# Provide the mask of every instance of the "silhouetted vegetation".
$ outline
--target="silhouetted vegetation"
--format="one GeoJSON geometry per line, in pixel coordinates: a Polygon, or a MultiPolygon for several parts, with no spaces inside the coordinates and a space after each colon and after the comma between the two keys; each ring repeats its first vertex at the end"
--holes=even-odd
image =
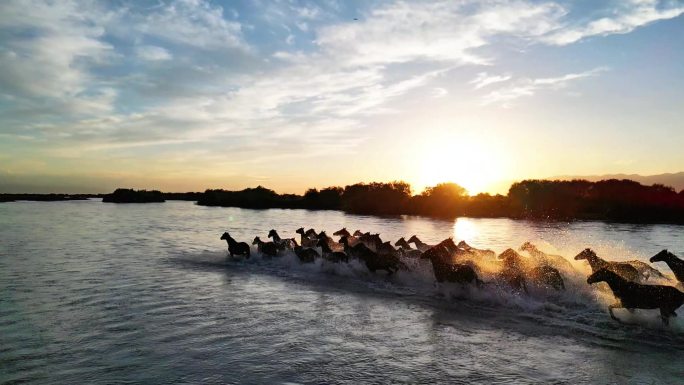
{"type": "Polygon", "coordinates": [[[409,184],[404,182],[395,181],[388,183],[381,183],[375,182],[366,184],[360,183],[346,186],[343,191],[341,198],[341,209],[347,212],[361,214],[391,215],[408,214],[407,210],[410,206],[411,198],[411,189],[409,184]]]}
{"type": "Polygon", "coordinates": [[[512,185],[507,196],[484,194],[469,197],[465,189],[455,183],[444,183],[428,188],[419,195],[412,195],[410,185],[400,181],[385,183],[359,183],[343,187],[330,187],[320,190],[310,189],[302,196],[290,194],[282,195],[260,186],[256,188],[237,191],[207,190],[198,201],[200,205],[254,208],[282,208],[337,209],[350,213],[380,215],[398,215],[403,214],[450,218],[461,216],[480,217],[503,217],[531,219],[572,220],[580,219],[631,222],[659,222],[684,223],[684,192],[677,193],[674,189],[661,185],[645,186],[631,180],[609,180],[597,182],[582,180],[564,181],[526,180],[512,185]]]}
{"type": "Polygon", "coordinates": [[[112,194],[108,194],[103,197],[103,202],[116,203],[146,203],[165,202],[163,195],[160,191],[154,190],[138,190],[118,188],[112,194]]]}
{"type": "MultiPolygon", "coordinates": [[[[418,195],[412,195],[411,185],[403,181],[360,183],[340,187],[334,186],[321,189],[308,189],[303,195],[289,194],[279,194],[262,186],[236,191],[209,189],[204,192],[166,193],[155,191],[120,189],[103,196],[103,202],[134,203],[173,200],[197,201],[198,205],[263,209],[272,208],[326,210],[342,210],[349,213],[375,215],[420,215],[433,217],[452,218],[460,216],[477,217],[505,217],[523,219],[574,220],[602,220],[637,223],[684,223],[684,191],[676,192],[673,188],[658,184],[646,186],[634,181],[610,179],[597,182],[582,180],[559,181],[541,180],[526,180],[513,184],[506,195],[479,194],[475,196],[469,196],[464,188],[454,183],[443,183],[426,189],[418,195]]],[[[99,196],[90,194],[0,194],[0,202],[19,200],[55,201],[81,199],[99,196]]]]}
{"type": "Polygon", "coordinates": [[[239,191],[230,191],[218,189],[209,189],[204,192],[196,204],[208,206],[239,207],[256,209],[277,208],[302,208],[303,197],[298,195],[290,194],[277,194],[275,191],[259,186],[255,188],[249,188],[239,191]]]}
{"type": "Polygon", "coordinates": [[[673,188],[657,184],[650,186],[645,186],[630,180],[617,180],[613,179],[596,182],[589,182],[584,180],[562,181],[529,180],[516,183],[510,187],[508,196],[512,217],[566,219],[596,219],[631,222],[671,222],[684,223],[684,194],[676,192],[673,188]]]}
{"type": "Polygon", "coordinates": [[[344,190],[340,187],[328,187],[321,190],[320,191],[314,188],[307,190],[303,198],[303,207],[310,209],[337,210],[342,206],[342,202],[341,198],[344,190]]]}

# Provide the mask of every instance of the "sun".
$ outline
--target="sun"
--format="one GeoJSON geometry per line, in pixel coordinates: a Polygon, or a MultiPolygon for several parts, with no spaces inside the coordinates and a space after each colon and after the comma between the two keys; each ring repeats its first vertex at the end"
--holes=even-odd
{"type": "Polygon", "coordinates": [[[458,138],[450,136],[445,136],[424,145],[416,154],[415,163],[415,180],[414,184],[420,191],[426,187],[445,182],[454,182],[467,189],[470,195],[475,195],[482,192],[487,192],[492,185],[502,180],[505,166],[498,152],[474,138],[458,138]]]}

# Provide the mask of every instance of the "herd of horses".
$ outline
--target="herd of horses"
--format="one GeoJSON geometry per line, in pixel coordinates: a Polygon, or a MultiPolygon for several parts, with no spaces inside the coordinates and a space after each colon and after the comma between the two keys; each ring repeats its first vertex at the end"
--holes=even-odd
{"type": "MultiPolygon", "coordinates": [[[[435,245],[426,244],[414,235],[407,240],[402,237],[392,245],[389,241],[383,242],[379,234],[364,233],[358,230],[352,234],[345,228],[332,233],[340,238],[337,242],[323,231],[319,233],[312,229],[299,228],[295,232],[301,236],[299,242],[293,238],[281,238],[275,230],[270,230],[265,241],[256,236],[251,244],[265,257],[277,257],[288,251],[293,252],[302,263],[314,263],[318,258],[333,263],[347,263],[354,259],[364,264],[370,272],[384,271],[391,275],[401,270],[410,270],[409,265],[424,263],[431,265],[436,281],[479,286],[493,284],[504,287],[517,293],[528,293],[528,285],[560,291],[565,290],[565,277],[577,274],[575,267],[564,257],[543,252],[530,242],[526,242],[517,250],[510,248],[498,255],[492,250],[476,248],[461,240],[457,245],[452,238],[448,238],[435,245]],[[483,275],[491,278],[487,283],[483,279],[483,275]],[[529,256],[524,256],[517,251],[525,252],[529,256]]],[[[671,285],[651,284],[646,281],[668,282],[673,280],[645,262],[636,260],[621,262],[604,260],[588,247],[575,256],[574,260],[586,260],[592,272],[587,279],[588,284],[606,282],[617,300],[609,306],[609,315],[619,322],[612,309],[625,308],[631,312],[635,309],[660,309],[662,323],[669,324],[669,318],[676,315],[675,310],[684,303],[684,293],[671,285]]],[[[665,262],[671,269],[677,282],[671,282],[684,288],[684,261],[667,250],[663,250],[652,257],[649,262],[665,262]]],[[[248,243],[237,241],[226,231],[219,239],[227,241],[229,255],[251,257],[251,248],[248,243]]]]}

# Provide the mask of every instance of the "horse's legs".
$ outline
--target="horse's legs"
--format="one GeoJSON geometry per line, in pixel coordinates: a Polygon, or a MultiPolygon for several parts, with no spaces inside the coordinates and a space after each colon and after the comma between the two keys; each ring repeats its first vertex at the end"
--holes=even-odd
{"type": "Polygon", "coordinates": [[[608,310],[609,308],[609,313],[612,319],[617,320],[615,321],[622,322],[614,315],[613,310],[614,309],[619,308],[623,308],[622,304],[620,303],[616,303],[609,305],[608,310]]]}

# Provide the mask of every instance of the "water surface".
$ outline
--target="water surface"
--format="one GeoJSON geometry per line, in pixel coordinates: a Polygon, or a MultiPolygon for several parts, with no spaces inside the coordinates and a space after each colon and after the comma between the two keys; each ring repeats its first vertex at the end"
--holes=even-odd
{"type": "Polygon", "coordinates": [[[96,200],[67,202],[19,202],[0,204],[0,383],[404,383],[429,382],[478,383],[680,383],[684,377],[684,322],[675,319],[670,328],[660,326],[656,312],[619,313],[634,325],[620,325],[610,320],[604,307],[609,298],[582,282],[584,265],[577,263],[578,277],[572,277],[567,294],[537,293],[527,298],[494,289],[481,290],[434,285],[429,271],[420,270],[391,277],[369,274],[362,266],[300,265],[291,255],[275,260],[226,260],[226,243],[217,238],[226,230],[245,242],[274,228],[289,237],[298,226],[335,231],[342,227],[381,233],[384,240],[417,234],[428,243],[451,236],[498,252],[530,240],[546,250],[570,257],[589,246],[608,259],[646,259],[663,248],[684,255],[683,226],[606,224],[597,222],[540,223],[502,219],[463,219],[444,221],[413,217],[384,218],[347,215],[337,211],[257,210],[200,207],[188,202],[134,205],[104,204],[96,200]]]}

